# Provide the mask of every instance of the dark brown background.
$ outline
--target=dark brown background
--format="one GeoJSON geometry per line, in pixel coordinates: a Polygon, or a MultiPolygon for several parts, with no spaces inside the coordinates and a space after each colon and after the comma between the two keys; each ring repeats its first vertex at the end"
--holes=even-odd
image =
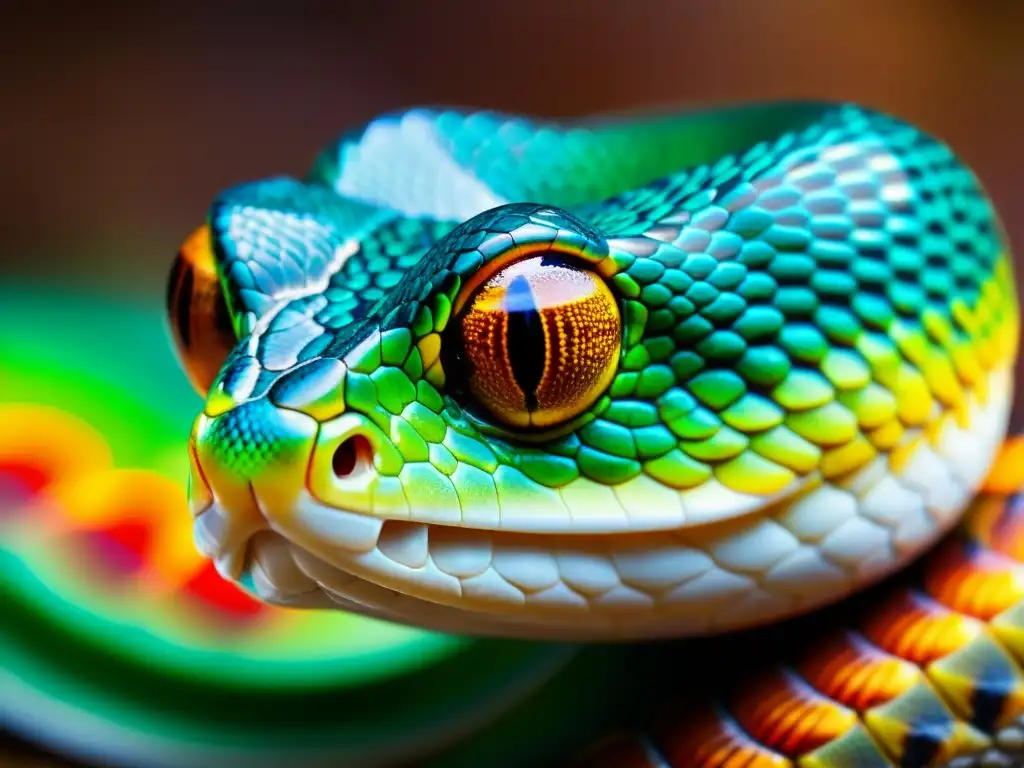
{"type": "Polygon", "coordinates": [[[252,177],[304,171],[315,150],[340,131],[385,110],[426,103],[488,107],[551,116],[751,99],[800,98],[855,100],[899,115],[949,142],[978,173],[990,191],[1020,252],[1024,239],[1024,2],[972,0],[594,0],[467,2],[152,3],[145,8],[113,3],[7,3],[0,12],[0,279],[14,272],[116,283],[159,299],[172,254],[219,188],[252,177]]]}
{"type": "Polygon", "coordinates": [[[424,102],[476,106],[555,116],[678,104],[795,97],[856,100],[898,114],[947,140],[982,175],[1017,240],[1024,237],[1024,3],[956,0],[852,1],[694,0],[507,0],[500,2],[187,3],[131,4],[22,2],[0,22],[0,266],[52,271],[53,265],[87,275],[116,275],[149,290],[160,282],[176,244],[203,215],[209,199],[223,186],[252,177],[304,171],[314,151],[336,133],[381,111],[424,102]]]}

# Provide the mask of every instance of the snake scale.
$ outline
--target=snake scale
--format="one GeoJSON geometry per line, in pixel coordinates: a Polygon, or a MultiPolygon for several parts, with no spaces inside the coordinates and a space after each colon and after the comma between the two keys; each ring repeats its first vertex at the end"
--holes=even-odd
{"type": "MultiPolygon", "coordinates": [[[[167,293],[172,329],[185,369],[206,400],[190,439],[190,496],[197,546],[221,574],[270,604],[357,613],[443,632],[570,641],[643,640],[710,635],[771,624],[824,607],[901,570],[956,525],[985,478],[1007,431],[1020,320],[1007,239],[981,184],[944,144],[896,118],[850,104],[774,104],[563,125],[486,112],[418,109],[379,118],[326,147],[305,179],[276,178],[239,185],[222,193],[177,256],[167,293]]],[[[1016,449],[1002,458],[1003,495],[968,519],[998,588],[967,595],[986,578],[943,587],[946,571],[970,572],[975,545],[932,557],[932,590],[902,592],[798,666],[740,687],[733,700],[677,721],[684,734],[660,751],[645,740],[617,742],[619,765],[782,766],[935,765],[986,748],[999,730],[1012,748],[1023,709],[1020,551],[1001,551],[1004,533],[1019,548],[1021,457],[1016,449]]]]}

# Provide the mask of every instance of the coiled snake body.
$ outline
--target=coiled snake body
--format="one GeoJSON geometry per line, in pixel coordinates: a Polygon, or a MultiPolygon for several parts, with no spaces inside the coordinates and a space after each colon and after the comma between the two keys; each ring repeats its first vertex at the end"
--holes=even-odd
{"type": "MultiPolygon", "coordinates": [[[[168,299],[176,341],[194,385],[208,396],[193,429],[191,493],[197,544],[224,574],[269,603],[351,611],[448,632],[572,640],[642,639],[710,634],[774,622],[829,604],[898,570],[952,528],[974,495],[1006,433],[1020,320],[1006,237],[977,179],[944,145],[893,118],[850,105],[786,104],[562,127],[488,113],[418,110],[380,118],[325,149],[306,180],[279,178],[237,186],[220,195],[175,262],[168,299]]],[[[741,765],[872,765],[863,746],[812,758],[779,747],[741,765]]],[[[1018,696],[996,719],[1005,726],[1021,714],[1018,696]]],[[[686,764],[733,765],[726,751],[686,764]]]]}

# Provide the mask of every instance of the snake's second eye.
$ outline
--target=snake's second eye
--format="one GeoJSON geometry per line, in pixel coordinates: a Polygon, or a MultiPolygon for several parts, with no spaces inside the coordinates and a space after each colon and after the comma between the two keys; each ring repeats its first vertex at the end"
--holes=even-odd
{"type": "Polygon", "coordinates": [[[183,244],[175,260],[168,283],[167,310],[173,338],[187,375],[196,390],[205,395],[236,342],[225,298],[216,271],[208,226],[203,226],[196,230],[183,244]]]}
{"type": "Polygon", "coordinates": [[[621,345],[621,321],[617,301],[600,276],[555,254],[527,258],[500,269],[477,289],[467,302],[458,322],[466,382],[474,397],[499,420],[514,427],[548,428],[578,415],[592,405],[610,383],[615,374],[621,345]]]}

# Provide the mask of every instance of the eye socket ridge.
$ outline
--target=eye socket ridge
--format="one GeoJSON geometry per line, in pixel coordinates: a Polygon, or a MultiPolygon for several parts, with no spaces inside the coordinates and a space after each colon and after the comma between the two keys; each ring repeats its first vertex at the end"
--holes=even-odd
{"type": "Polygon", "coordinates": [[[581,260],[557,251],[544,251],[503,263],[476,283],[475,289],[466,299],[444,346],[451,348],[456,378],[461,375],[462,389],[502,424],[521,430],[551,429],[574,418],[591,406],[610,384],[617,370],[622,343],[622,324],[618,301],[602,277],[581,260]]]}

